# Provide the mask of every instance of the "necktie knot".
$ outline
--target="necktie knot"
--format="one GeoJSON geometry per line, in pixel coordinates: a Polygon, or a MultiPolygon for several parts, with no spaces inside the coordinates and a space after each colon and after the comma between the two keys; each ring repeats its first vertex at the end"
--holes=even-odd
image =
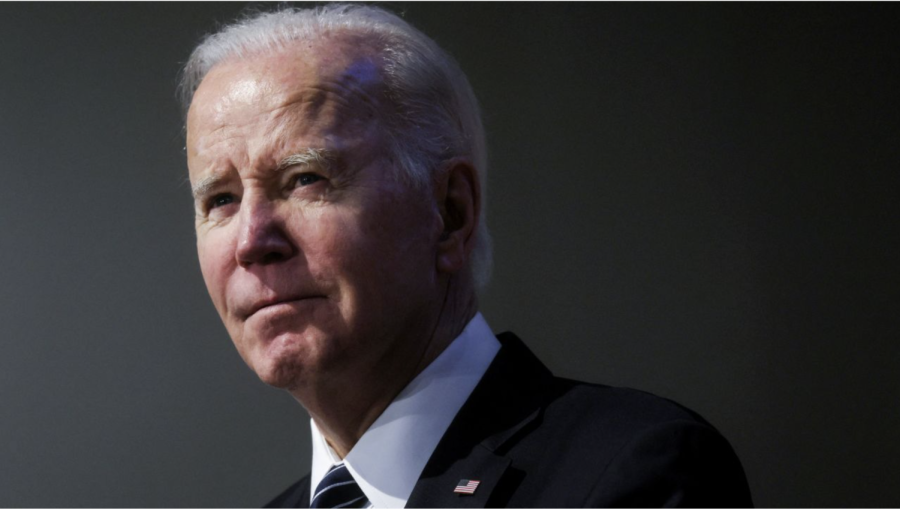
{"type": "Polygon", "coordinates": [[[341,463],[332,467],[318,485],[311,502],[310,508],[360,508],[367,502],[367,498],[345,465],[341,463]]]}

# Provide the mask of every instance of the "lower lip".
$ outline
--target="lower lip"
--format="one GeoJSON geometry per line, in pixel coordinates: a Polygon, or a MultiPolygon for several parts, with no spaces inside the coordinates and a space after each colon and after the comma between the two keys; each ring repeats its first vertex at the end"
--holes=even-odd
{"type": "Polygon", "coordinates": [[[298,305],[309,304],[323,298],[321,297],[310,297],[308,298],[303,298],[287,301],[280,302],[270,305],[261,308],[249,316],[248,318],[258,315],[263,314],[269,315],[281,312],[295,311],[298,305]]]}

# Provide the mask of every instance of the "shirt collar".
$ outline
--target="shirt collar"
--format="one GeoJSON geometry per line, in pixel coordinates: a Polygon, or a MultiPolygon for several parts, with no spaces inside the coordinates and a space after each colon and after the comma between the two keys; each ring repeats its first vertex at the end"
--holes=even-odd
{"type": "MultiPolygon", "coordinates": [[[[425,465],[452,421],[486,371],[501,346],[481,314],[477,313],[462,332],[432,363],[407,385],[363,435],[343,461],[374,508],[400,508],[404,507],[425,465]]],[[[311,420],[313,447],[311,478],[311,495],[331,466],[341,461],[311,420]]]]}

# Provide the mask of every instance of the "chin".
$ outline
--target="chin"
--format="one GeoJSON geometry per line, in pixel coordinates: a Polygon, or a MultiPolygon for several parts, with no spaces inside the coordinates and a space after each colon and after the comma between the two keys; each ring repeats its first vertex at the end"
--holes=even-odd
{"type": "Polygon", "coordinates": [[[261,370],[257,370],[257,374],[260,380],[266,384],[272,387],[289,391],[296,389],[302,386],[302,371],[292,366],[279,365],[279,366],[271,369],[261,370]]]}
{"type": "Polygon", "coordinates": [[[278,358],[276,359],[270,359],[260,360],[252,364],[251,367],[263,383],[276,388],[288,390],[292,390],[301,386],[306,372],[298,359],[294,358],[278,358]]]}
{"type": "Polygon", "coordinates": [[[261,381],[270,386],[282,389],[291,390],[301,386],[304,379],[308,374],[308,370],[305,366],[308,361],[309,354],[301,342],[296,342],[297,339],[285,338],[275,340],[267,346],[260,348],[248,363],[255,372],[261,381]]]}

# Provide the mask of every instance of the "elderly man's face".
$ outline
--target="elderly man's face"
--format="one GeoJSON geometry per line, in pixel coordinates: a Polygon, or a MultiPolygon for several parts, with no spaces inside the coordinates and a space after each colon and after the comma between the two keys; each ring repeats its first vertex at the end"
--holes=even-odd
{"type": "Polygon", "coordinates": [[[377,63],[349,45],[333,41],[327,44],[297,46],[301,51],[220,64],[212,69],[197,89],[188,117],[187,149],[190,178],[195,191],[197,241],[201,269],[212,299],[242,357],[261,379],[275,386],[291,388],[313,378],[341,377],[349,371],[367,371],[415,351],[414,343],[428,338],[428,311],[442,297],[435,262],[435,247],[442,231],[438,208],[424,198],[413,195],[395,179],[380,114],[385,108],[377,63]],[[308,157],[312,149],[328,155],[321,164],[308,157]]]}

